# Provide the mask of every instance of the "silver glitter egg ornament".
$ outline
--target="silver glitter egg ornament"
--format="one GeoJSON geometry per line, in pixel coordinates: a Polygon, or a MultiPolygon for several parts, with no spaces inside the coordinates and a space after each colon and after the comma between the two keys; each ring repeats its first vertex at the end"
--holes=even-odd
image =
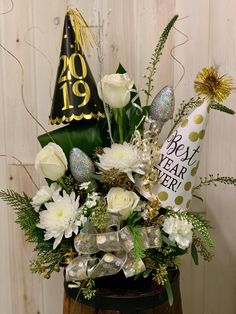
{"type": "Polygon", "coordinates": [[[70,153],[69,158],[69,166],[72,174],[74,178],[80,182],[85,182],[90,181],[93,179],[92,177],[95,172],[95,168],[93,163],[91,159],[80,149],[78,148],[73,148],[70,153]]]}
{"type": "Polygon", "coordinates": [[[173,114],[175,105],[174,98],[174,91],[172,87],[170,86],[165,86],[164,88],[159,91],[153,100],[150,106],[150,117],[157,122],[157,126],[160,132],[164,124],[164,123],[173,118],[173,114]]]}

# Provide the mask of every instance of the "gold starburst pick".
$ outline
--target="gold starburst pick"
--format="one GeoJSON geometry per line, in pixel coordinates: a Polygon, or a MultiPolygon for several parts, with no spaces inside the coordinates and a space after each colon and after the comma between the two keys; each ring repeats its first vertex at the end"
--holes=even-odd
{"type": "Polygon", "coordinates": [[[200,95],[205,96],[210,100],[215,100],[221,102],[225,100],[230,94],[232,89],[232,78],[229,76],[219,76],[217,67],[213,66],[209,67],[206,67],[201,70],[197,75],[194,84],[195,91],[200,95]]]}

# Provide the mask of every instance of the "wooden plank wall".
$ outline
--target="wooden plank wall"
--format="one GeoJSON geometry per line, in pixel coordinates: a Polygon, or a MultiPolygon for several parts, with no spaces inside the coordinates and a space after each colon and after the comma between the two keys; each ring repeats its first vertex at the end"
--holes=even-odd
{"type": "MultiPolygon", "coordinates": [[[[205,65],[216,64],[222,73],[230,73],[236,80],[236,54],[235,45],[236,23],[234,16],[236,5],[235,0],[200,0],[196,1],[176,0],[118,0],[59,0],[15,0],[13,9],[10,13],[0,16],[0,42],[20,60],[24,69],[24,92],[26,104],[32,113],[49,129],[47,122],[57,65],[64,14],[67,5],[75,5],[92,25],[98,26],[98,11],[104,21],[103,40],[104,60],[103,73],[113,73],[120,61],[134,79],[139,89],[143,86],[145,69],[162,29],[175,12],[185,18],[177,22],[176,27],[188,36],[188,43],[175,49],[175,55],[185,67],[185,76],[176,90],[176,105],[183,99],[187,99],[193,95],[193,81],[197,71],[205,65]]],[[[220,186],[216,188],[210,187],[202,191],[205,203],[194,202],[194,208],[206,215],[214,227],[212,231],[216,244],[215,259],[209,264],[200,263],[198,267],[194,266],[189,256],[183,258],[181,282],[184,314],[236,314],[236,250],[235,241],[236,233],[235,188],[220,186]]],[[[61,273],[53,276],[49,281],[29,273],[28,262],[32,254],[32,247],[27,244],[21,232],[14,222],[14,214],[1,201],[0,219],[0,313],[9,314],[47,314],[62,313],[63,278],[61,273]]],[[[18,63],[1,48],[0,53],[0,153],[10,157],[0,157],[0,188],[11,188],[33,194],[35,190],[23,169],[10,155],[13,155],[21,160],[39,184],[40,179],[36,176],[33,165],[36,152],[39,148],[35,137],[42,132],[23,107],[21,96],[21,69],[18,63]]],[[[236,148],[234,135],[236,131],[235,118],[213,112],[210,119],[207,136],[204,147],[200,171],[201,175],[218,172],[222,174],[236,176],[236,148]]],[[[176,84],[183,70],[170,56],[170,49],[184,40],[184,36],[174,30],[166,46],[159,68],[155,92],[166,84],[176,84]]],[[[96,49],[87,56],[95,77],[99,78],[99,70],[96,49]]],[[[6,12],[11,6],[11,0],[2,0],[0,4],[0,12],[6,12]]],[[[234,92],[227,104],[236,110],[234,92]]]]}

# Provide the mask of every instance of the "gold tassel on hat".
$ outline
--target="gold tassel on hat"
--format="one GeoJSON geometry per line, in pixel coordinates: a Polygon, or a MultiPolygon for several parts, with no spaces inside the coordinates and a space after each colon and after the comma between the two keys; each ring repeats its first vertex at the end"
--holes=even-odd
{"type": "Polygon", "coordinates": [[[95,42],[95,36],[91,28],[87,23],[81,14],[77,9],[70,9],[72,8],[68,9],[67,13],[70,17],[72,22],[75,34],[75,39],[77,48],[79,44],[83,50],[84,48],[87,52],[89,50],[89,46],[93,47],[93,45],[95,42]]]}

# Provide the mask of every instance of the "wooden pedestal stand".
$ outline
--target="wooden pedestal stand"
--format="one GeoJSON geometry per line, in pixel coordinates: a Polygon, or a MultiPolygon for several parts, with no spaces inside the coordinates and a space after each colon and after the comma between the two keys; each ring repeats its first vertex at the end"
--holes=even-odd
{"type": "Polygon", "coordinates": [[[63,314],[183,314],[182,312],[181,299],[179,285],[179,272],[177,271],[171,274],[171,282],[174,298],[174,302],[172,307],[169,306],[166,292],[164,287],[156,286],[148,280],[140,280],[132,281],[126,280],[121,280],[115,276],[106,277],[105,284],[104,280],[98,281],[96,295],[94,298],[88,301],[83,299],[81,294],[79,297],[79,302],[75,301],[76,295],[78,294],[78,290],[74,289],[69,289],[65,283],[64,305],[63,314]]]}

